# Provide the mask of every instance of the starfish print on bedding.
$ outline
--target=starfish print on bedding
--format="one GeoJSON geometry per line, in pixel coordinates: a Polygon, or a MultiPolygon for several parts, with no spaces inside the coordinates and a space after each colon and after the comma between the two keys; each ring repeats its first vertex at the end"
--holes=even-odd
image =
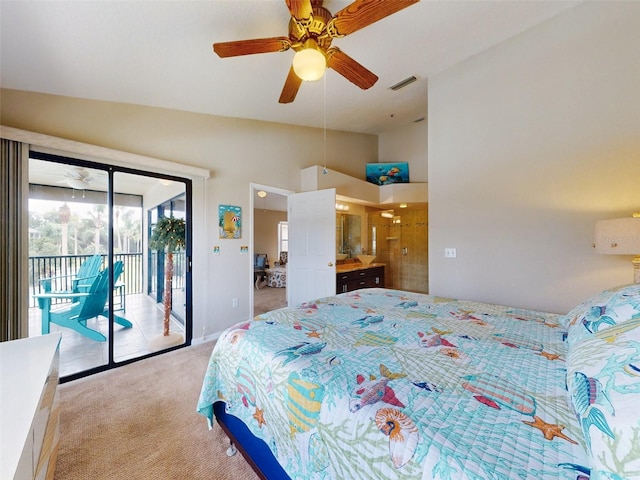
{"type": "Polygon", "coordinates": [[[544,357],[548,359],[549,360],[559,360],[560,358],[561,357],[557,354],[553,354],[548,352],[542,351],[539,355],[544,357]]]}
{"type": "Polygon", "coordinates": [[[253,415],[253,417],[258,423],[260,429],[262,425],[266,425],[266,421],[264,419],[264,412],[263,410],[256,407],[255,412],[253,415]]]}
{"type": "Polygon", "coordinates": [[[547,423],[540,418],[534,415],[534,422],[522,421],[522,422],[535,428],[537,428],[542,432],[545,439],[549,440],[553,440],[554,437],[558,437],[564,439],[570,443],[577,444],[577,442],[562,433],[562,430],[566,427],[561,424],[553,424],[547,423]]]}

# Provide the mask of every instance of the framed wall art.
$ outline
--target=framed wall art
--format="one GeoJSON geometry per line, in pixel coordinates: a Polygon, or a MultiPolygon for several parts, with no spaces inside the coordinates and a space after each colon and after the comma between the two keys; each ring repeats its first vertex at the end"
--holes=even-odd
{"type": "Polygon", "coordinates": [[[368,163],[366,166],[366,180],[377,185],[384,185],[396,183],[409,183],[409,171],[407,162],[395,162],[391,163],[368,163]]]}
{"type": "Polygon", "coordinates": [[[241,207],[228,205],[219,205],[219,238],[224,239],[241,239],[241,229],[242,225],[241,218],[241,207]]]}

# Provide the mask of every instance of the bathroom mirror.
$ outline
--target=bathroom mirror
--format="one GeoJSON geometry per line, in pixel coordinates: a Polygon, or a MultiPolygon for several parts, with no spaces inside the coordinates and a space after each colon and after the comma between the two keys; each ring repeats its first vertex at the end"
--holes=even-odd
{"type": "Polygon", "coordinates": [[[362,252],[362,243],[361,220],[360,215],[356,215],[343,213],[337,213],[336,218],[336,250],[337,254],[347,255],[347,258],[355,258],[356,255],[362,252]]]}

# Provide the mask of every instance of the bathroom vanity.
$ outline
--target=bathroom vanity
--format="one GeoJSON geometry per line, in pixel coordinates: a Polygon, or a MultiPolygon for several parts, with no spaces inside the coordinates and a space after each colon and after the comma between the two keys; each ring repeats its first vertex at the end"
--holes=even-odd
{"type": "Polygon", "coordinates": [[[336,266],[336,293],[343,293],[363,288],[377,287],[384,288],[385,265],[380,263],[372,263],[368,265],[363,265],[360,263],[348,263],[336,266]]]}

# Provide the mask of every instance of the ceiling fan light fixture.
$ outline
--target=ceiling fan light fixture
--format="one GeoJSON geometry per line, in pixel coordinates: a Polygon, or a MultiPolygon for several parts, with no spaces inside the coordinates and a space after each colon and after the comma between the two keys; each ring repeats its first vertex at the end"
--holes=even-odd
{"type": "Polygon", "coordinates": [[[293,70],[298,77],[304,81],[316,81],[323,77],[326,67],[326,57],[317,47],[316,43],[308,39],[303,49],[296,52],[293,61],[293,70]]]}
{"type": "Polygon", "coordinates": [[[78,190],[83,190],[88,187],[88,183],[82,180],[70,178],[69,177],[66,181],[67,185],[72,188],[78,190]]]}

